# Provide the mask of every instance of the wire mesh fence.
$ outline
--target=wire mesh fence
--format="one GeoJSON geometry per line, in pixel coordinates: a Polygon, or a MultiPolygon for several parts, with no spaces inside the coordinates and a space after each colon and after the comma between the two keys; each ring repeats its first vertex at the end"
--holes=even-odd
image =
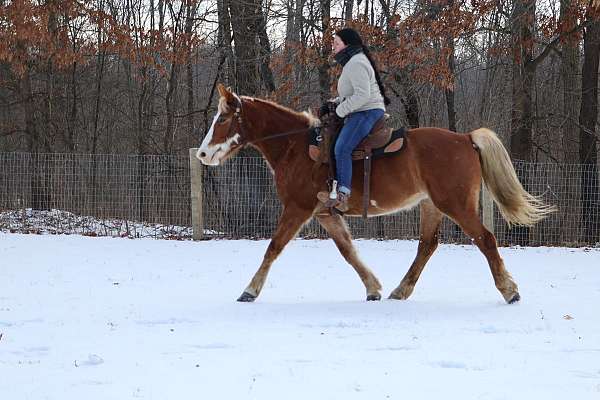
{"type": "Polygon", "coordinates": [[[502,244],[560,245],[574,246],[583,245],[600,245],[600,180],[597,166],[584,164],[530,163],[519,161],[514,163],[517,174],[525,187],[532,194],[541,195],[546,203],[556,205],[559,210],[530,229],[518,228],[508,229],[497,209],[494,214],[494,233],[502,244]]]}
{"type": "Polygon", "coordinates": [[[74,233],[88,235],[143,237],[172,237],[191,236],[190,220],[189,163],[185,158],[162,156],[0,153],[0,229],[18,232],[74,233]]]}
{"type": "MultiPolygon", "coordinates": [[[[191,192],[189,159],[184,156],[148,156],[57,154],[0,153],[0,230],[15,232],[42,232],[113,236],[171,238],[192,238],[191,192]]],[[[518,227],[509,229],[496,208],[493,215],[494,232],[500,244],[592,246],[600,244],[600,189],[598,169],[593,165],[536,163],[517,162],[514,167],[528,191],[543,198],[547,202],[558,206],[559,211],[529,230],[518,227]]],[[[202,201],[204,238],[269,238],[273,234],[281,208],[268,166],[259,156],[245,152],[219,168],[202,168],[202,201]]],[[[417,239],[419,230],[418,207],[412,210],[370,219],[349,218],[348,223],[355,238],[396,239],[417,239]]],[[[468,239],[452,221],[444,219],[439,236],[443,242],[468,243],[468,239]]],[[[301,238],[326,238],[326,233],[314,220],[300,231],[301,238]]]]}

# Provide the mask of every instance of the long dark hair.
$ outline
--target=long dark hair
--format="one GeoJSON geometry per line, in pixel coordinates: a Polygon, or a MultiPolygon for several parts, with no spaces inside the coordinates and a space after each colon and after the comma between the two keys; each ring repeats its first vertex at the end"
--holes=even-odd
{"type": "Polygon", "coordinates": [[[369,61],[374,71],[376,80],[381,94],[384,100],[384,104],[387,105],[392,101],[387,97],[385,88],[382,81],[380,77],[379,71],[375,62],[372,57],[368,48],[364,43],[361,37],[357,31],[351,28],[344,28],[337,31],[336,34],[347,46],[358,46],[362,47],[363,52],[369,61]]]}

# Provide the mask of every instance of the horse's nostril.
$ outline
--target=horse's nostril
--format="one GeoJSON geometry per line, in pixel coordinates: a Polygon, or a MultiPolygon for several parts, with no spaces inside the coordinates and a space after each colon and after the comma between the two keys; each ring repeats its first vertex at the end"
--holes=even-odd
{"type": "Polygon", "coordinates": [[[199,154],[201,158],[202,158],[206,157],[206,153],[204,152],[200,152],[199,154]]]}

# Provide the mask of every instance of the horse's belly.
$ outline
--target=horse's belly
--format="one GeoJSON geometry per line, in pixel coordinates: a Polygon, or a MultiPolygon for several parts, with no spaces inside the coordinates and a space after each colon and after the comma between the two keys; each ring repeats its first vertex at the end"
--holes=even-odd
{"type": "Polygon", "coordinates": [[[376,193],[371,196],[369,210],[369,215],[384,215],[394,213],[403,210],[408,210],[419,204],[420,202],[429,196],[425,193],[417,193],[407,196],[395,196],[391,197],[387,196],[378,196],[376,193]]]}

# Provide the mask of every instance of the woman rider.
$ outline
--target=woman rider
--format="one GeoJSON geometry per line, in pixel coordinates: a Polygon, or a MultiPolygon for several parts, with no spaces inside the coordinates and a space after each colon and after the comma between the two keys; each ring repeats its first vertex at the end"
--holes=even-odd
{"type": "MultiPolygon", "coordinates": [[[[334,149],[336,168],[336,179],[338,183],[337,198],[329,199],[329,192],[319,192],[318,198],[329,207],[334,207],[343,212],[348,210],[347,201],[351,194],[352,164],[351,154],[355,147],[367,136],[375,124],[384,114],[386,105],[390,103],[387,97],[376,66],[368,50],[357,31],[351,28],[345,28],[336,32],[332,48],[336,62],[342,66],[342,72],[338,80],[337,89],[339,97],[333,100],[337,104],[335,112],[339,118],[346,118],[337,140],[334,149]]],[[[327,112],[328,106],[324,105],[321,111],[327,112]]]]}

